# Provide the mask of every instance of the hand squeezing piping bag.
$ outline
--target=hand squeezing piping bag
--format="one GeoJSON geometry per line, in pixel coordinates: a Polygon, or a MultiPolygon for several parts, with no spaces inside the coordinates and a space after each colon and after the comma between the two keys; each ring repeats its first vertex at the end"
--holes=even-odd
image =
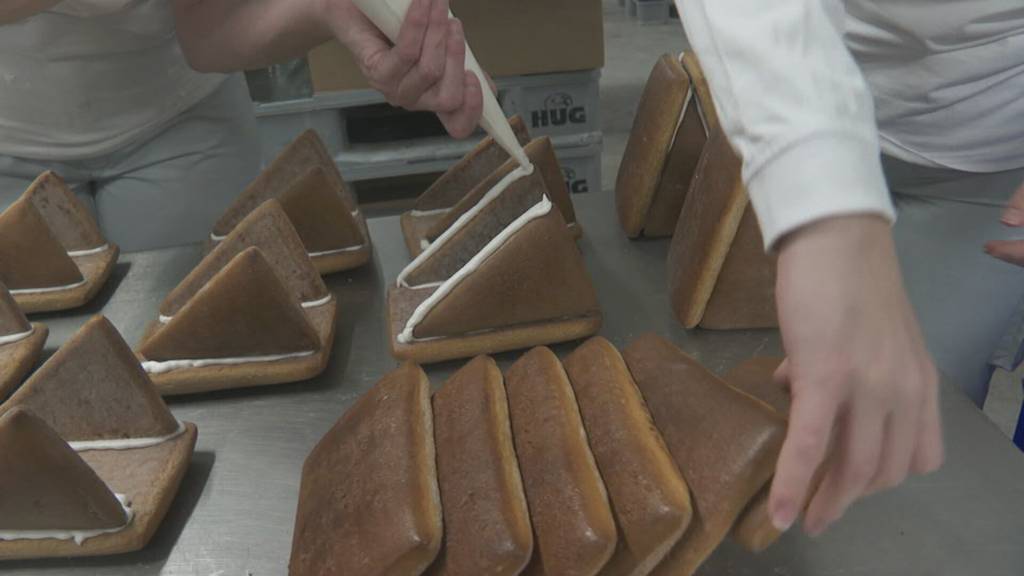
{"type": "MultiPolygon", "coordinates": [[[[480,124],[489,135],[513,158],[524,167],[529,167],[531,164],[510,125],[494,94],[490,89],[484,73],[467,43],[465,68],[477,76],[481,85],[483,96],[483,111],[480,124]]],[[[368,19],[372,22],[393,42],[397,39],[401,26],[412,0],[353,0],[353,2],[368,19]]]]}

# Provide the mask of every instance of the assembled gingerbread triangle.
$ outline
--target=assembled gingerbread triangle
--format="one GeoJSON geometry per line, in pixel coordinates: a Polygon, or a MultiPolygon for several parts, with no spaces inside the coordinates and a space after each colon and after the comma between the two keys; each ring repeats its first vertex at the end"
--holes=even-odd
{"type": "Polygon", "coordinates": [[[30,371],[38,359],[48,336],[48,328],[42,323],[30,323],[6,287],[0,281],[0,403],[19,385],[24,376],[30,371]]]}
{"type": "Polygon", "coordinates": [[[112,272],[119,254],[118,246],[106,242],[91,215],[60,178],[52,172],[44,172],[21,197],[0,214],[0,281],[6,285],[22,309],[27,313],[64,310],[81,306],[95,297],[112,272]]]}
{"type": "Polygon", "coordinates": [[[355,199],[322,141],[315,131],[307,130],[301,134],[279,154],[271,164],[249,185],[215,225],[210,239],[215,243],[224,240],[243,219],[269,199],[278,199],[299,235],[309,256],[320,273],[327,274],[351,269],[365,264],[372,256],[372,247],[366,223],[355,199]]]}
{"type": "Polygon", "coordinates": [[[429,362],[575,339],[592,334],[600,327],[601,315],[596,295],[573,237],[560,212],[547,195],[543,178],[536,168],[531,171],[520,167],[512,170],[398,275],[397,284],[389,290],[389,318],[393,354],[400,358],[429,362]]]}
{"type": "Polygon", "coordinates": [[[282,383],[311,378],[327,367],[334,336],[337,303],[324,284],[279,201],[271,199],[251,213],[169,294],[160,308],[160,318],[152,323],[137,352],[163,395],[178,394],[248,386],[282,383]]]}

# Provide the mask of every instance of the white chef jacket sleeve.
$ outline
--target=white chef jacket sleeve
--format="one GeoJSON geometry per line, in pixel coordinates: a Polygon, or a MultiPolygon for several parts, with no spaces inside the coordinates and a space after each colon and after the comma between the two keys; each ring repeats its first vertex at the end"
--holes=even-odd
{"type": "Polygon", "coordinates": [[[853,214],[878,214],[891,221],[896,217],[882,172],[872,96],[858,67],[840,36],[844,8],[839,0],[676,0],[686,33],[707,77],[725,133],[744,160],[743,176],[769,250],[784,235],[808,223],[828,217],[853,214]]]}

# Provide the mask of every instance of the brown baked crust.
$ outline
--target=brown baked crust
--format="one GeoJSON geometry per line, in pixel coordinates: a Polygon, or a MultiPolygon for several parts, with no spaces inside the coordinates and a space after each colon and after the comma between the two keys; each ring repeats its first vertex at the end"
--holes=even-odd
{"type": "Polygon", "coordinates": [[[214,226],[213,233],[219,236],[227,236],[242,220],[266,201],[279,196],[312,167],[322,167],[331,183],[331,187],[341,199],[350,212],[357,209],[358,205],[319,135],[312,129],[308,129],[282,150],[266,169],[251,182],[214,226]]]}
{"type": "Polygon", "coordinates": [[[97,315],[92,318],[41,367],[32,376],[0,409],[0,413],[20,408],[28,410],[42,419],[66,441],[107,440],[166,436],[178,430],[178,423],[162,400],[132,351],[112,324],[105,317],[97,315]]]}
{"type": "Polygon", "coordinates": [[[24,195],[36,208],[47,223],[50,230],[67,251],[76,251],[97,248],[107,243],[97,223],[87,209],[68,187],[64,180],[53,171],[47,171],[39,175],[26,191],[24,195]]]}
{"type": "Polygon", "coordinates": [[[767,253],[764,248],[763,237],[752,206],[748,205],[740,222],[738,230],[720,271],[713,291],[700,322],[701,328],[714,329],[749,329],[778,327],[775,297],[777,255],[767,253]]]}
{"type": "Polygon", "coordinates": [[[512,440],[507,398],[500,370],[491,357],[478,356],[454,375],[434,394],[433,403],[438,476],[444,520],[444,545],[436,561],[426,573],[431,576],[516,576],[525,566],[532,556],[533,536],[523,486],[512,440]]]}
{"type": "MultiPolygon", "coordinates": [[[[481,181],[507,162],[511,157],[489,135],[466,155],[452,166],[418,197],[415,206],[415,210],[426,211],[448,209],[456,205],[463,197],[471,192],[481,181]]],[[[531,140],[526,127],[520,116],[514,116],[508,120],[520,144],[524,146],[531,140]]]]}
{"type": "Polygon", "coordinates": [[[0,336],[5,336],[24,333],[29,330],[31,326],[28,320],[4,284],[0,281],[0,336]]]}
{"type": "Polygon", "coordinates": [[[694,510],[693,520],[686,534],[653,573],[659,576],[690,576],[727,535],[740,514],[770,480],[785,434],[785,420],[767,405],[729,386],[709,372],[694,359],[660,336],[649,334],[636,339],[622,354],[676,463],[690,487],[694,510]]]}
{"type": "Polygon", "coordinates": [[[732,149],[724,134],[717,132],[712,134],[700,161],[692,186],[685,200],[670,248],[668,259],[669,293],[673,309],[679,321],[687,328],[696,327],[702,319],[749,202],[740,174],[742,162],[732,149]]]}
{"type": "Polygon", "coordinates": [[[145,359],[158,361],[258,356],[318,351],[321,347],[320,338],[307,319],[300,304],[289,291],[259,248],[250,247],[235,257],[191,298],[165,326],[146,339],[138,350],[145,359]]]}
{"type": "Polygon", "coordinates": [[[363,245],[368,242],[356,218],[337,192],[331,186],[331,182],[327,172],[322,166],[312,166],[304,173],[277,198],[309,253],[324,252],[363,245]]]}
{"type": "Polygon", "coordinates": [[[721,126],[718,116],[717,109],[714,103],[710,87],[696,54],[692,51],[683,52],[681,60],[683,68],[691,81],[700,110],[707,125],[708,132],[712,133],[720,130],[721,126]]]}
{"type": "Polygon", "coordinates": [[[41,355],[49,333],[47,326],[40,323],[33,323],[31,327],[32,333],[25,338],[16,342],[0,345],[0,403],[4,400],[22,381],[35,365],[41,355]]]}
{"type": "Polygon", "coordinates": [[[64,440],[43,421],[26,410],[16,409],[0,415],[0,495],[0,530],[91,530],[116,528],[126,524],[127,518],[123,508],[110,489],[64,440]]]}
{"type": "Polygon", "coordinates": [[[689,92],[690,80],[677,58],[665,53],[655,64],[644,88],[619,170],[616,185],[616,207],[620,223],[627,236],[638,237],[643,231],[646,218],[664,169],[680,117],[689,92]]]}
{"type": "Polygon", "coordinates": [[[10,290],[20,290],[59,287],[73,285],[83,281],[83,275],[30,200],[23,198],[15,202],[0,214],[0,281],[10,290]]]}
{"type": "Polygon", "coordinates": [[[555,576],[594,576],[603,568],[613,553],[618,538],[606,491],[592,454],[570,383],[557,357],[548,348],[535,348],[520,358],[505,374],[514,440],[532,518],[535,536],[535,556],[523,574],[555,576]]]}
{"type": "Polygon", "coordinates": [[[608,491],[620,535],[617,550],[602,572],[602,576],[642,576],[648,574],[680,539],[691,520],[692,510],[688,488],[666,447],[618,350],[604,338],[594,337],[575,350],[563,363],[577,399],[590,446],[608,491]]]}
{"type": "Polygon", "coordinates": [[[697,107],[696,98],[692,96],[687,104],[673,142],[662,174],[644,221],[643,233],[644,237],[668,237],[673,234],[687,194],[696,172],[697,165],[708,139],[708,135],[697,107]]]}
{"type": "Polygon", "coordinates": [[[442,518],[437,482],[429,382],[421,369],[413,364],[406,364],[382,378],[373,389],[357,401],[314,448],[304,464],[289,570],[291,576],[357,575],[364,576],[385,576],[422,573],[435,558],[442,542],[442,518]]]}
{"type": "Polygon", "coordinates": [[[599,311],[597,296],[577,247],[560,214],[553,206],[547,214],[530,221],[484,261],[478,269],[467,276],[430,310],[413,331],[414,338],[424,338],[452,336],[490,329],[549,320],[586,316],[599,311]]]}
{"type": "Polygon", "coordinates": [[[252,247],[258,247],[296,302],[306,302],[319,300],[330,294],[318,272],[311,262],[301,239],[277,200],[269,200],[250,214],[189,273],[186,277],[166,298],[160,308],[160,314],[173,317],[209,282],[227,266],[239,254],[252,247]]]}

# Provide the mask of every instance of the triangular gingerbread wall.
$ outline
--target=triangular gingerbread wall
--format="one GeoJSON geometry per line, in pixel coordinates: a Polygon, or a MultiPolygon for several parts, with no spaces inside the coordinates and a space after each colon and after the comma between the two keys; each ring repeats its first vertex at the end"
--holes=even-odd
{"type": "Polygon", "coordinates": [[[279,154],[271,163],[241,194],[235,202],[215,225],[213,233],[218,236],[225,236],[249,214],[267,200],[276,197],[285,191],[297,180],[311,168],[317,166],[323,168],[331,183],[331,187],[340,197],[350,212],[356,210],[358,206],[323,142],[314,130],[310,129],[302,133],[279,154]]]}
{"type": "Polygon", "coordinates": [[[227,265],[235,256],[251,247],[258,247],[286,286],[293,299],[304,302],[320,300],[329,294],[322,279],[310,260],[301,240],[278,201],[270,199],[246,217],[228,236],[224,241],[217,245],[167,297],[160,308],[160,313],[165,316],[173,316],[207,283],[227,265]]]}
{"type": "Polygon", "coordinates": [[[620,165],[616,185],[616,206],[621,226],[629,237],[636,237],[642,234],[649,207],[657,189],[681,114],[690,89],[690,80],[677,58],[667,54],[661,57],[653,68],[641,97],[622,161],[620,165]]]}
{"type": "Polygon", "coordinates": [[[596,295],[576,244],[559,211],[548,201],[548,212],[529,220],[480,263],[478,268],[451,286],[450,292],[430,309],[412,332],[415,338],[443,337],[546,320],[577,317],[595,313],[599,308],[596,295]]]}
{"type": "Polygon", "coordinates": [[[742,512],[771,479],[786,430],[784,420],[765,404],[727,385],[676,346],[659,336],[648,334],[637,339],[624,351],[623,356],[667,446],[690,488],[695,512],[692,523],[680,542],[669,554],[658,570],[665,574],[690,574],[717,548],[742,512]]]}
{"type": "MultiPolygon", "coordinates": [[[[564,177],[550,138],[542,137],[527,144],[524,149],[544,185],[544,191],[560,210],[567,222],[575,222],[575,214],[564,177]]],[[[478,203],[494,185],[518,167],[518,163],[513,160],[509,160],[466,195],[427,232],[427,239],[433,242],[460,217],[478,203]]]]}
{"type": "Polygon", "coordinates": [[[23,410],[17,410],[0,415],[0,531],[45,530],[94,530],[115,529],[126,524],[127,520],[123,507],[109,488],[96,474],[44,421],[23,410]]]}
{"type": "MultiPolygon", "coordinates": [[[[508,161],[511,157],[491,137],[487,137],[468,154],[461,159],[440,177],[416,200],[415,209],[421,211],[439,210],[453,207],[482,181],[508,161]]],[[[525,146],[530,140],[525,124],[519,116],[514,116],[508,121],[521,145],[525,146]]]]}
{"type": "Polygon", "coordinates": [[[48,224],[51,231],[67,251],[87,250],[103,246],[106,242],[96,221],[87,209],[68,187],[63,179],[51,170],[39,175],[24,195],[39,211],[48,224]]]}
{"type": "Polygon", "coordinates": [[[713,291],[700,322],[700,326],[709,329],[739,329],[772,328],[778,326],[775,298],[776,266],[776,255],[766,253],[761,232],[752,206],[748,205],[741,220],[735,237],[717,278],[713,291]]]}
{"type": "Polygon", "coordinates": [[[318,351],[321,345],[318,335],[307,319],[300,305],[286,288],[261,251],[253,246],[237,256],[217,274],[165,325],[143,343],[139,351],[145,359],[153,361],[248,357],[318,351]]]}
{"type": "Polygon", "coordinates": [[[83,281],[83,276],[58,239],[51,231],[40,213],[31,202],[24,198],[17,201],[0,214],[0,280],[11,290],[24,290],[70,286],[83,281]]]}
{"type": "Polygon", "coordinates": [[[31,326],[24,314],[4,284],[0,281],[0,337],[24,333],[30,330],[31,326]]]}
{"type": "Polygon", "coordinates": [[[687,329],[699,325],[711,297],[749,201],[741,177],[742,162],[732,149],[724,134],[720,131],[713,134],[701,158],[693,184],[685,200],[669,252],[668,267],[670,299],[677,318],[687,329]]]}
{"type": "Polygon", "coordinates": [[[311,168],[278,197],[279,202],[299,235],[307,251],[311,253],[324,252],[363,245],[366,241],[362,230],[355,217],[337,193],[332,189],[327,172],[320,165],[311,168]]]}
{"type": "Polygon", "coordinates": [[[414,286],[444,281],[461,268],[504,229],[544,197],[545,187],[539,171],[535,170],[530,174],[513,181],[502,191],[488,197],[475,208],[475,213],[467,218],[459,228],[453,228],[409,265],[400,278],[405,285],[414,286]]]}
{"type": "Polygon", "coordinates": [[[0,408],[0,412],[21,408],[28,409],[45,421],[67,441],[110,440],[129,438],[161,437],[174,433],[179,426],[129,347],[112,324],[103,316],[94,316],[69,340],[0,408]]]}

